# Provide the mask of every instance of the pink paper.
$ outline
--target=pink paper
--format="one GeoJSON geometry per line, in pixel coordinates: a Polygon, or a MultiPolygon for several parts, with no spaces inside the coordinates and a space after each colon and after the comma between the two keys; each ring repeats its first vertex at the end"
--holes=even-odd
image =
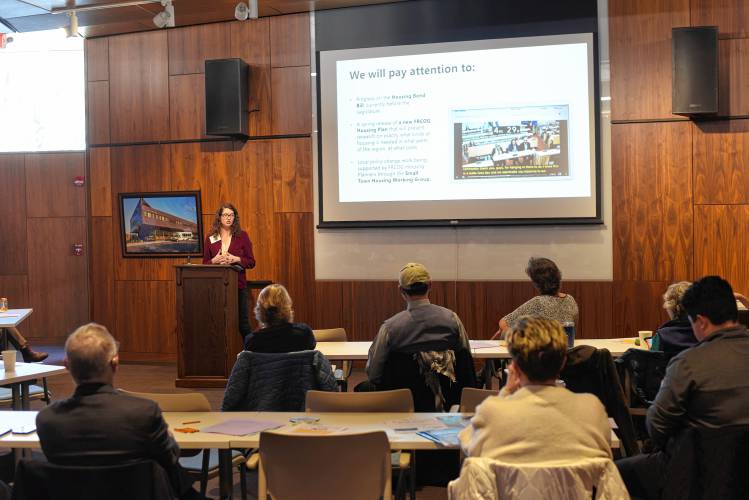
{"type": "Polygon", "coordinates": [[[275,422],[252,420],[229,420],[201,429],[202,432],[215,433],[239,436],[247,435],[257,433],[262,431],[279,427],[279,424],[275,422]]]}

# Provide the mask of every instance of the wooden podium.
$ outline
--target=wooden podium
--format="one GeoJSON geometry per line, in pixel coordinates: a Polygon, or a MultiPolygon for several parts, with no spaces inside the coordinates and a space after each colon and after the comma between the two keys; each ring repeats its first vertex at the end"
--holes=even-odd
{"type": "Polygon", "coordinates": [[[203,265],[186,264],[175,266],[176,272],[178,363],[178,374],[175,383],[176,387],[224,387],[236,360],[236,356],[243,348],[242,339],[238,329],[237,278],[237,271],[229,265],[203,265]]]}

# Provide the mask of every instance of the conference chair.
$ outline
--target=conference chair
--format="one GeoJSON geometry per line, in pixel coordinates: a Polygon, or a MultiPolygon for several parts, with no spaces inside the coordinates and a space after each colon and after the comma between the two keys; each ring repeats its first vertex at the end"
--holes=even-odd
{"type": "Polygon", "coordinates": [[[448,483],[448,500],[496,499],[509,500],[542,499],[569,500],[587,500],[598,499],[603,500],[628,499],[629,495],[615,464],[609,459],[586,459],[561,465],[535,464],[511,464],[483,457],[469,457],[464,461],[459,478],[448,483]]]}
{"type": "Polygon", "coordinates": [[[640,349],[628,349],[622,356],[615,360],[616,365],[620,368],[620,377],[623,382],[625,399],[628,405],[631,414],[644,416],[648,408],[652,403],[659,390],[661,382],[665,375],[666,368],[671,356],[663,351],[648,351],[640,349]]]}
{"type": "Polygon", "coordinates": [[[729,500],[746,500],[749,490],[749,424],[716,428],[706,428],[688,427],[676,438],[674,443],[669,443],[669,448],[672,452],[664,474],[664,487],[660,496],[660,500],[710,500],[714,499],[729,500]]]}
{"type": "Polygon", "coordinates": [[[166,472],[156,461],[144,460],[120,465],[100,466],[64,466],[24,458],[17,464],[13,490],[13,500],[104,500],[173,500],[177,497],[173,492],[166,472]]]}
{"type": "Polygon", "coordinates": [[[459,404],[461,391],[465,387],[476,387],[476,380],[472,357],[469,350],[455,350],[455,370],[456,382],[452,383],[445,375],[437,374],[442,398],[445,402],[441,408],[438,404],[438,397],[427,384],[415,358],[416,353],[408,352],[393,352],[389,353],[384,367],[382,383],[377,386],[378,390],[388,390],[404,388],[411,390],[414,401],[415,411],[422,412],[448,411],[454,404],[459,404]]]}
{"type": "MultiPolygon", "coordinates": [[[[313,334],[315,338],[316,342],[347,342],[347,335],[344,328],[333,328],[331,329],[325,329],[313,330],[313,334]]],[[[342,378],[336,378],[337,383],[339,383],[342,391],[345,392],[348,390],[348,380],[352,372],[353,364],[348,360],[343,360],[341,365],[342,373],[342,378]]]]}
{"type": "Polygon", "coordinates": [[[465,387],[462,389],[459,408],[459,413],[475,413],[476,407],[488,397],[498,395],[499,391],[497,390],[480,389],[471,387],[465,387]]]}
{"type": "Polygon", "coordinates": [[[350,500],[376,499],[391,500],[390,445],[385,431],[378,431],[369,433],[319,436],[301,435],[290,435],[267,432],[260,433],[260,461],[258,481],[258,499],[266,499],[269,493],[274,500],[327,500],[331,498],[344,498],[350,500]]]}
{"type": "MultiPolygon", "coordinates": [[[[155,401],[163,412],[211,412],[211,405],[203,393],[149,393],[128,391],[120,389],[121,392],[134,396],[155,401]]],[[[218,451],[214,449],[205,449],[203,450],[181,450],[180,465],[193,477],[200,481],[200,493],[205,496],[208,480],[218,476],[219,472],[219,466],[218,451]]],[[[242,451],[232,449],[232,465],[238,467],[240,472],[240,483],[242,498],[246,499],[246,469],[256,465],[256,458],[252,460],[252,464],[248,464],[246,456],[242,451]]]]}
{"type": "Polygon", "coordinates": [[[398,389],[396,390],[369,392],[356,392],[346,393],[309,390],[306,395],[306,412],[380,412],[402,413],[415,411],[412,394],[408,389],[398,389]]]}
{"type": "Polygon", "coordinates": [[[640,453],[640,448],[637,442],[633,424],[625,399],[624,394],[612,356],[607,349],[597,349],[591,346],[578,346],[568,350],[566,363],[560,375],[561,380],[565,382],[566,388],[576,393],[588,393],[596,395],[604,406],[609,417],[613,418],[617,425],[615,431],[619,437],[627,456],[632,456],[640,453]]]}
{"type": "MultiPolygon", "coordinates": [[[[402,413],[414,411],[413,397],[409,389],[396,389],[398,390],[367,392],[338,392],[308,391],[306,398],[306,412],[339,412],[402,413]]],[[[408,452],[396,452],[391,454],[391,466],[399,471],[399,475],[395,498],[402,498],[405,494],[405,485],[406,473],[409,477],[409,493],[411,500],[415,500],[415,477],[413,463],[414,454],[408,452]]]]}

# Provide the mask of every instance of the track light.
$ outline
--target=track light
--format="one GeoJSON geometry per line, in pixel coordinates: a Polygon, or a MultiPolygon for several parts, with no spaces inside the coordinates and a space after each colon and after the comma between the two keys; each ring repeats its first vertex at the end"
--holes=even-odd
{"type": "Polygon", "coordinates": [[[175,16],[174,7],[172,4],[172,0],[161,0],[161,3],[165,10],[159,13],[154,16],[153,21],[156,26],[160,28],[169,27],[175,27],[175,16]]]}
{"type": "Polygon", "coordinates": [[[68,12],[69,21],[69,25],[64,28],[66,32],[66,36],[69,38],[76,37],[80,36],[78,32],[78,19],[75,11],[70,11],[72,12],[68,12]]]}
{"type": "Polygon", "coordinates": [[[249,19],[258,19],[258,0],[249,0],[248,3],[240,2],[236,5],[235,10],[235,19],[242,21],[249,19]]]}
{"type": "Polygon", "coordinates": [[[234,15],[237,20],[243,21],[248,19],[249,15],[249,10],[247,4],[243,2],[239,2],[236,6],[234,15]]]}

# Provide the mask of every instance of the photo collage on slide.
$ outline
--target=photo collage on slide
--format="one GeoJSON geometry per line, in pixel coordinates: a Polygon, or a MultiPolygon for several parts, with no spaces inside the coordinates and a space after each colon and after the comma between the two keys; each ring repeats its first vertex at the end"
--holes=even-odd
{"type": "Polygon", "coordinates": [[[460,111],[453,112],[453,135],[455,156],[454,179],[533,177],[565,177],[569,175],[568,148],[567,139],[568,105],[460,111]]]}

